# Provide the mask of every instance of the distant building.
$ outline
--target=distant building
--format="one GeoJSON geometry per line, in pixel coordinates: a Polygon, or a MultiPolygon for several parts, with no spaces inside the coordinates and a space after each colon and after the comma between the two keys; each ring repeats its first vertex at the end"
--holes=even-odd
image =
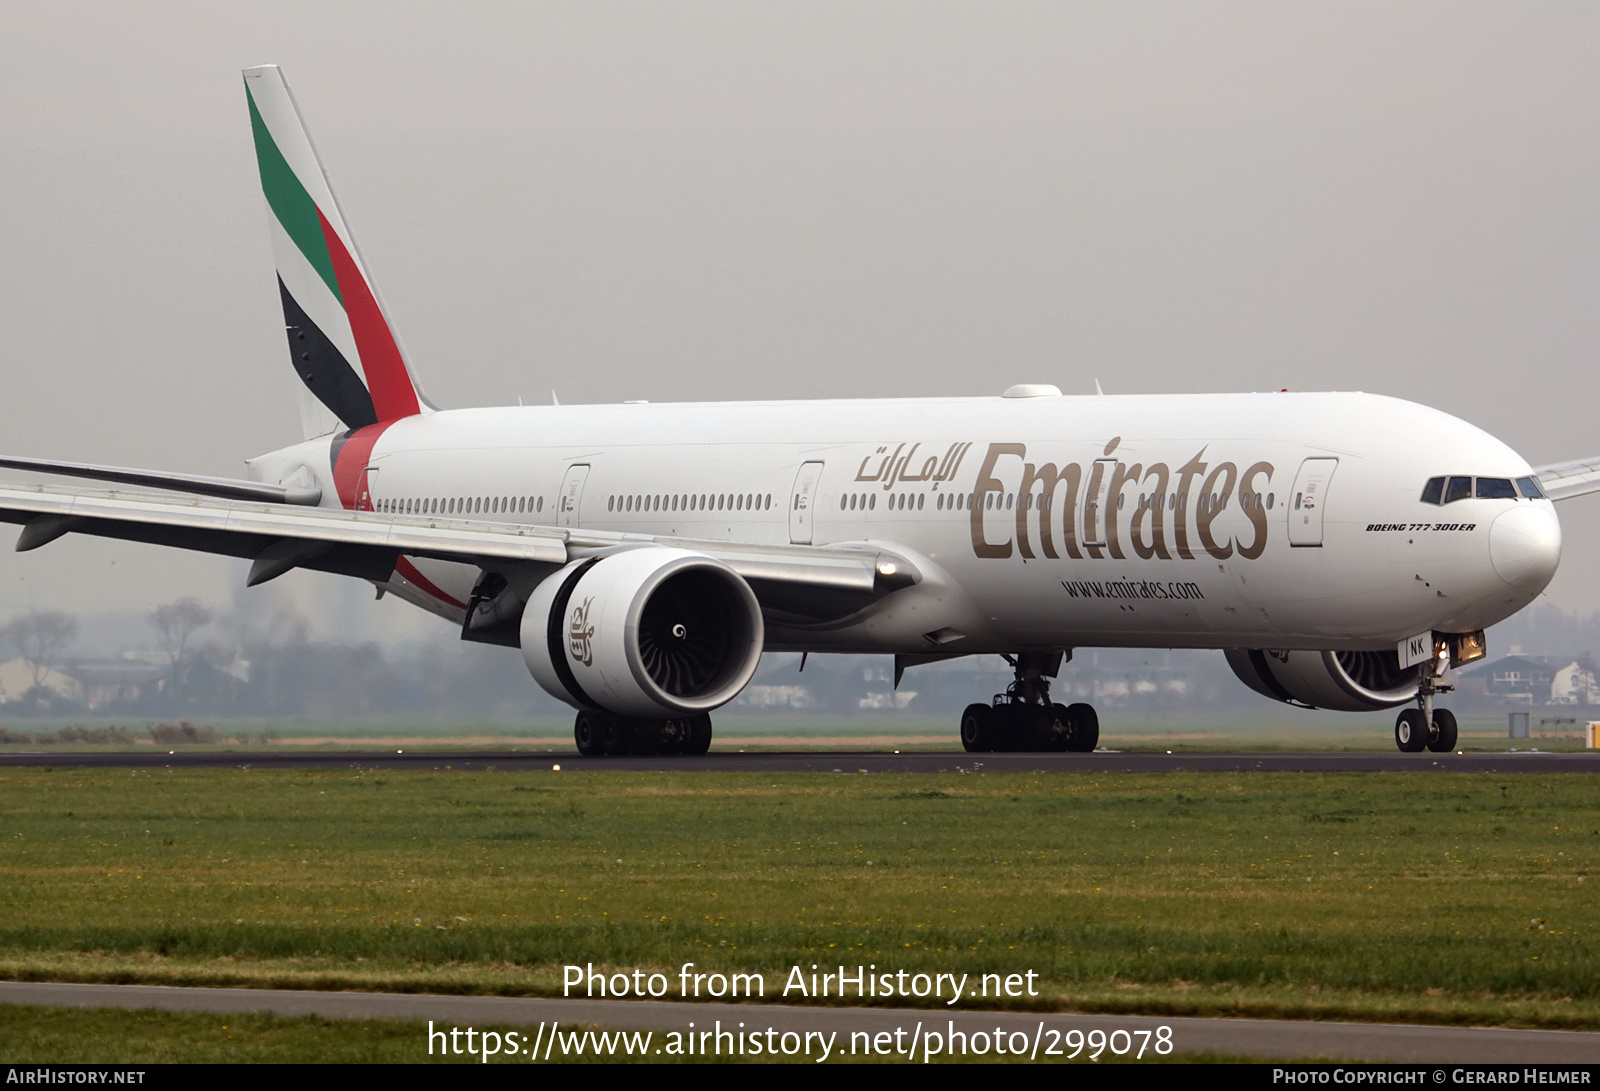
{"type": "MultiPolygon", "coordinates": [[[[22,657],[18,657],[0,663],[0,704],[12,703],[21,700],[35,684],[35,670],[32,662],[22,657]]],[[[59,698],[72,699],[78,695],[78,686],[75,680],[63,672],[46,668],[39,676],[39,685],[55,693],[59,698]]]]}
{"type": "Polygon", "coordinates": [[[1600,686],[1594,661],[1587,658],[1510,656],[1460,672],[1459,679],[1464,690],[1475,690],[1492,699],[1531,704],[1561,704],[1600,705],[1600,686]]]}
{"type": "Polygon", "coordinates": [[[1592,705],[1600,704],[1600,687],[1597,687],[1594,667],[1591,661],[1575,661],[1555,672],[1551,685],[1551,704],[1592,705]]]}
{"type": "Polygon", "coordinates": [[[126,706],[152,697],[164,688],[170,675],[170,667],[165,664],[124,658],[103,660],[76,660],[63,665],[62,673],[71,678],[77,687],[75,696],[91,710],[99,710],[115,705],[126,706]]]}
{"type": "Polygon", "coordinates": [[[813,708],[816,702],[810,690],[800,685],[750,685],[736,698],[734,704],[763,709],[786,708],[801,710],[813,708]]]}

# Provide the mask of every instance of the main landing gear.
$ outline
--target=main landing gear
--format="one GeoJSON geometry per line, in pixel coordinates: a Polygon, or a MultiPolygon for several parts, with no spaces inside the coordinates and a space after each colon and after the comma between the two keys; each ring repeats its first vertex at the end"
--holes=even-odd
{"type": "Polygon", "coordinates": [[[592,710],[582,710],[575,717],[574,736],[578,751],[584,756],[606,756],[667,754],[700,755],[707,752],[712,738],[712,721],[707,713],[685,718],[663,720],[630,718],[592,710]]]}
{"type": "Polygon", "coordinates": [[[1066,706],[1049,701],[1049,678],[1058,673],[1065,653],[1024,653],[1005,657],[1014,667],[1015,678],[1004,694],[996,695],[991,704],[972,704],[965,709],[960,724],[961,743],[968,752],[1025,751],[1092,752],[1096,747],[1099,734],[1098,716],[1092,706],[1081,702],[1066,706]]]}
{"type": "Polygon", "coordinates": [[[1419,707],[1403,709],[1398,715],[1395,726],[1395,742],[1400,751],[1416,754],[1425,750],[1447,754],[1455,749],[1458,739],[1458,725],[1454,714],[1446,709],[1432,707],[1435,694],[1451,691],[1454,687],[1442,682],[1447,661],[1435,658],[1423,663],[1417,701],[1419,707]]]}

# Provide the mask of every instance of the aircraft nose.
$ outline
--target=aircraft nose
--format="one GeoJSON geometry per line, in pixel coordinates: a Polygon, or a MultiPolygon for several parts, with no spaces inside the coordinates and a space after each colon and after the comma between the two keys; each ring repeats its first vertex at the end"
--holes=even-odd
{"type": "Polygon", "coordinates": [[[1496,518],[1491,527],[1489,543],[1491,562],[1498,575],[1509,585],[1522,589],[1544,588],[1554,575],[1560,558],[1561,534],[1559,521],[1554,511],[1544,505],[1518,503],[1516,507],[1496,518]]]}

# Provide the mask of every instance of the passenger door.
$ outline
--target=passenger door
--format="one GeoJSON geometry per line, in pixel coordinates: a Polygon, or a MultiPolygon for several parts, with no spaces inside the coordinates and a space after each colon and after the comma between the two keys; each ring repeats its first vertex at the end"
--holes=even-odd
{"type": "Polygon", "coordinates": [[[1324,508],[1330,481],[1338,464],[1338,458],[1305,458],[1297,475],[1289,501],[1289,542],[1292,547],[1320,547],[1323,543],[1324,508]]]}
{"type": "Polygon", "coordinates": [[[812,544],[814,511],[821,476],[825,463],[820,461],[803,462],[794,481],[789,508],[789,528],[791,544],[812,544]]]}
{"type": "Polygon", "coordinates": [[[378,468],[368,466],[364,469],[358,484],[353,510],[360,511],[374,511],[375,507],[372,497],[372,491],[377,482],[378,468]]]}
{"type": "Polygon", "coordinates": [[[1117,459],[1103,459],[1095,461],[1090,480],[1098,476],[1098,482],[1093,493],[1085,493],[1086,509],[1084,515],[1084,545],[1088,547],[1105,547],[1107,539],[1107,519],[1116,517],[1110,507],[1116,503],[1116,498],[1111,496],[1111,481],[1117,463],[1117,459]]]}
{"type": "Polygon", "coordinates": [[[583,488],[590,468],[589,464],[574,464],[568,468],[562,484],[558,499],[557,526],[570,527],[580,525],[580,507],[583,488]]]}

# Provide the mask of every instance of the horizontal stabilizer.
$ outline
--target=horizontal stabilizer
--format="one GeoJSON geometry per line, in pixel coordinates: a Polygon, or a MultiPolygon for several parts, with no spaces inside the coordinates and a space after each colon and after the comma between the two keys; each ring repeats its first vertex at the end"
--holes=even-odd
{"type": "Polygon", "coordinates": [[[319,505],[322,495],[322,489],[278,485],[241,480],[129,468],[0,456],[0,468],[46,473],[226,499],[308,506],[319,505]]]}

